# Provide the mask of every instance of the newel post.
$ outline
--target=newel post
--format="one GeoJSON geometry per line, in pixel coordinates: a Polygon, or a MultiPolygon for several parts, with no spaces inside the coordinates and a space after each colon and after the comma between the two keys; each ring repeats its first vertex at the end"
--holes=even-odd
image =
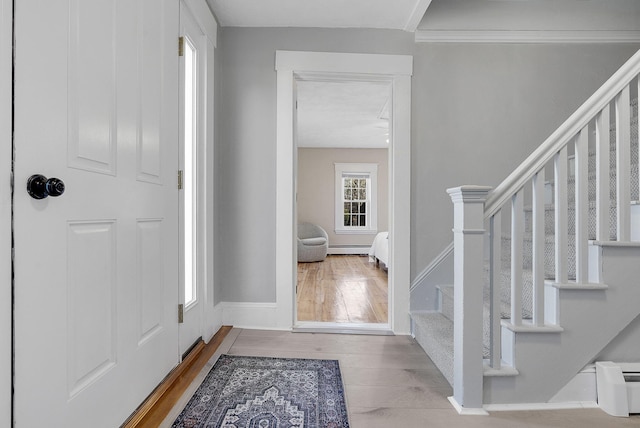
{"type": "Polygon", "coordinates": [[[450,400],[460,413],[482,413],[483,395],[483,311],[483,267],[484,213],[484,203],[491,188],[483,186],[468,186],[447,189],[454,205],[454,364],[454,395],[450,400]]]}

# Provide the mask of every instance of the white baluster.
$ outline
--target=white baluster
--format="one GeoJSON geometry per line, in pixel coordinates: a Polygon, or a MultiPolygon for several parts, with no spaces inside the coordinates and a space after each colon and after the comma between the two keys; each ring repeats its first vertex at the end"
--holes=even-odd
{"type": "Polygon", "coordinates": [[[606,241],[610,240],[610,108],[608,104],[597,116],[596,121],[596,240],[601,241],[606,241]]]}
{"type": "MultiPolygon", "coordinates": [[[[637,148],[639,156],[638,157],[638,169],[639,173],[637,178],[639,182],[639,190],[640,188],[640,119],[640,104],[637,103],[640,101],[640,74],[637,78],[637,83],[636,102],[637,108],[636,112],[638,116],[635,122],[635,128],[636,133],[639,137],[637,140],[637,148]]],[[[637,197],[640,202],[640,192],[637,197]]]]}
{"type": "Polygon", "coordinates": [[[501,365],[501,321],[500,296],[502,261],[502,256],[501,252],[502,244],[502,229],[501,210],[491,217],[489,225],[490,229],[490,364],[493,369],[500,369],[501,365]]]}
{"type": "Polygon", "coordinates": [[[567,211],[567,150],[565,145],[555,156],[554,161],[554,169],[555,181],[554,185],[555,221],[555,281],[559,284],[566,284],[568,281],[568,253],[567,236],[568,230],[567,211]]]}
{"type": "Polygon", "coordinates": [[[630,241],[630,130],[630,100],[629,87],[625,87],[615,100],[616,134],[616,142],[617,192],[616,196],[617,206],[617,241],[630,241]]]}
{"type": "Polygon", "coordinates": [[[544,259],[545,237],[545,173],[543,168],[532,179],[533,218],[532,223],[533,257],[532,261],[533,265],[533,325],[544,325],[544,259]]]}
{"type": "Polygon", "coordinates": [[[575,226],[576,266],[576,283],[581,284],[588,283],[588,200],[588,125],[580,131],[575,140],[575,226]]]}
{"type": "Polygon", "coordinates": [[[512,198],[511,235],[511,324],[519,327],[522,323],[522,272],[524,223],[523,202],[523,191],[521,188],[512,198]]]}

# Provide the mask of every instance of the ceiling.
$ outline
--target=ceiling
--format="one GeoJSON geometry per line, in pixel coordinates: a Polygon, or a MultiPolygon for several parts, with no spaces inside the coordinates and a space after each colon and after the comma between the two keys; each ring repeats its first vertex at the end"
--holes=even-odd
{"type": "Polygon", "coordinates": [[[308,27],[331,28],[371,28],[404,30],[414,32],[431,0],[207,0],[218,21],[221,26],[248,27],[308,27]]]}
{"type": "Polygon", "coordinates": [[[420,29],[490,30],[547,30],[551,29],[562,30],[640,30],[640,1],[636,0],[206,0],[222,26],[241,27],[292,27],[393,29],[415,32],[419,25],[420,29]]]}
{"type": "Polygon", "coordinates": [[[297,137],[298,147],[329,148],[388,148],[389,132],[389,113],[388,104],[391,92],[389,83],[377,82],[300,81],[299,81],[297,85],[298,116],[297,121],[297,137]]]}

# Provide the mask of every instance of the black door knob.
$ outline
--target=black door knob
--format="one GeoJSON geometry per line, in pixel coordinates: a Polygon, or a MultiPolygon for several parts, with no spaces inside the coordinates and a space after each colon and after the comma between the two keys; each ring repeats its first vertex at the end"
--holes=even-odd
{"type": "Polygon", "coordinates": [[[63,181],[57,178],[53,178],[47,179],[44,175],[37,174],[30,176],[27,182],[27,190],[30,196],[36,199],[43,199],[49,196],[56,197],[62,195],[66,189],[63,181]]]}

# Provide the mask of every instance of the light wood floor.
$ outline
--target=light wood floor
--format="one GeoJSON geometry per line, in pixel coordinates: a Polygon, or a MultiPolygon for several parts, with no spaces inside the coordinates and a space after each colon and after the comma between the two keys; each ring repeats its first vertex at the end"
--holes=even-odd
{"type": "Polygon", "coordinates": [[[329,255],[324,261],[311,263],[298,263],[297,315],[299,321],[310,321],[348,323],[388,323],[388,285],[387,272],[369,260],[368,256],[348,255],[329,255]]]}
{"type": "Polygon", "coordinates": [[[477,428],[532,428],[555,427],[569,428],[604,427],[640,427],[640,415],[624,418],[611,417],[598,408],[566,410],[537,410],[502,412],[493,412],[488,416],[459,416],[446,398],[452,394],[452,388],[411,336],[388,336],[294,333],[283,331],[246,330],[234,328],[230,331],[215,354],[160,426],[169,427],[202,381],[220,354],[298,358],[335,359],[339,361],[344,383],[350,428],[387,428],[391,427],[416,428],[450,428],[454,427],[477,428]]]}

